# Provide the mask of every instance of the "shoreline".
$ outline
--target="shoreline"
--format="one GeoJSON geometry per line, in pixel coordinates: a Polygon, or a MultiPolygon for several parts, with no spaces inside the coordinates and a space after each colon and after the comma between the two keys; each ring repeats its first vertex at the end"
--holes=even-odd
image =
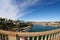
{"type": "Polygon", "coordinates": [[[56,27],[60,26],[60,23],[52,22],[36,22],[31,24],[38,24],[43,26],[47,26],[56,27]]]}

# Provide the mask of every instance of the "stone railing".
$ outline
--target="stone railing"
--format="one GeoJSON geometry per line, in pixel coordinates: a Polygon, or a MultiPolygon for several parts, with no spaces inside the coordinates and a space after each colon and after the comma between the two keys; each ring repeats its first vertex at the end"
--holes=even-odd
{"type": "Polygon", "coordinates": [[[16,32],[6,31],[0,30],[0,40],[21,40],[21,38],[25,40],[60,40],[60,29],[55,29],[57,30],[53,30],[41,32],[16,32]]]}

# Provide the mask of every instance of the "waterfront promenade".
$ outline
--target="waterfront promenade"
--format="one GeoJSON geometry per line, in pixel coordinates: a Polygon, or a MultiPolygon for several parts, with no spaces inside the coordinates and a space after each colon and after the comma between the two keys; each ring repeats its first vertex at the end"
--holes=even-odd
{"type": "Polygon", "coordinates": [[[26,40],[60,40],[60,29],[55,29],[57,30],[53,30],[41,32],[16,32],[8,31],[0,30],[0,40],[20,40],[21,36],[22,38],[26,37],[28,39],[26,40]],[[30,39],[31,36],[32,39],[30,39]],[[36,36],[36,39],[35,38],[36,36]]]}

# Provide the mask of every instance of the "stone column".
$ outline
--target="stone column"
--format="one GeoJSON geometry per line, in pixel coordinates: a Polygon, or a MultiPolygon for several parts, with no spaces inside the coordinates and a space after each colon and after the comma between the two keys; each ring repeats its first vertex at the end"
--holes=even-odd
{"type": "Polygon", "coordinates": [[[48,35],[48,40],[50,40],[50,36],[52,35],[48,35]]]}
{"type": "Polygon", "coordinates": [[[47,40],[47,36],[46,34],[44,40],[47,40]]]}
{"type": "Polygon", "coordinates": [[[32,37],[32,40],[34,40],[34,37],[32,37]]]}
{"type": "Polygon", "coordinates": [[[39,37],[37,37],[37,40],[39,40],[39,37]]]}
{"type": "Polygon", "coordinates": [[[41,36],[41,40],[43,40],[43,36],[41,36]]]}

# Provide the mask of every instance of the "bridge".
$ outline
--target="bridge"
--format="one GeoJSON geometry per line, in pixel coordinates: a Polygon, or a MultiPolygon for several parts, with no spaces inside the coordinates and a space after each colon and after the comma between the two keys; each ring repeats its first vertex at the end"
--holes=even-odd
{"type": "Polygon", "coordinates": [[[57,30],[52,30],[40,32],[18,32],[8,31],[0,30],[0,40],[20,40],[20,38],[25,38],[26,36],[27,40],[60,40],[60,29],[55,29],[57,30]]]}

